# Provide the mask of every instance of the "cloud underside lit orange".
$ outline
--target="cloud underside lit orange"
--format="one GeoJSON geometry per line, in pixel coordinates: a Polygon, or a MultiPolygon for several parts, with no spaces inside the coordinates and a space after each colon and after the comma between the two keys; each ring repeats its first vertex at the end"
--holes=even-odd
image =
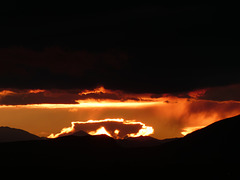
{"type": "MultiPolygon", "coordinates": [[[[152,94],[135,94],[125,93],[119,90],[113,91],[100,87],[92,90],[86,90],[78,92],[73,91],[73,95],[68,92],[56,90],[54,91],[37,89],[35,90],[23,90],[19,91],[9,90],[4,90],[0,91],[0,101],[1,125],[21,128],[42,136],[47,136],[52,133],[51,137],[56,137],[60,136],[59,132],[62,130],[71,132],[75,129],[79,130],[78,126],[84,127],[89,134],[106,134],[115,138],[122,138],[125,136],[151,135],[159,139],[183,136],[195,130],[206,126],[219,120],[240,114],[240,101],[227,100],[221,101],[211,100],[212,90],[204,89],[173,96],[169,94],[162,95],[152,94]],[[38,100],[42,98],[50,103],[43,103],[17,104],[14,98],[18,98],[18,101],[30,102],[44,102],[38,100]],[[140,128],[131,132],[124,133],[126,128],[133,125],[140,128]],[[155,134],[144,132],[144,127],[151,127],[155,134]],[[115,123],[122,128],[109,128],[109,124],[113,125],[115,123]],[[134,124],[134,121],[120,120],[123,119],[135,119],[138,124],[134,124]],[[58,100],[62,98],[71,98],[71,100],[58,100]],[[72,121],[72,126],[68,128],[62,128],[67,127],[72,121]],[[88,119],[95,119],[94,124],[88,119]],[[107,124],[106,118],[111,119],[107,124]],[[8,100],[15,103],[7,103],[8,100]],[[71,102],[69,103],[61,103],[63,102],[71,102]],[[94,128],[90,128],[89,124],[94,128]],[[51,124],[47,126],[44,124],[51,124]],[[142,127],[143,130],[139,132],[142,127]]],[[[233,87],[227,87],[232,91],[233,87]]],[[[222,90],[218,93],[226,92],[222,90]]],[[[152,132],[149,128],[147,132],[152,132]]]]}
{"type": "Polygon", "coordinates": [[[154,129],[150,126],[146,126],[144,123],[135,121],[135,120],[114,119],[105,119],[103,120],[89,120],[85,122],[71,122],[72,126],[70,127],[63,128],[60,133],[54,134],[49,135],[48,138],[55,138],[68,135],[72,135],[77,132],[82,130],[86,132],[91,135],[97,135],[104,134],[117,139],[121,139],[127,137],[131,137],[148,136],[154,133],[154,129]]]}
{"type": "Polygon", "coordinates": [[[11,107],[30,108],[43,108],[50,109],[69,108],[82,108],[101,107],[113,107],[111,108],[117,107],[115,108],[122,107],[126,107],[131,108],[145,106],[151,106],[155,104],[159,104],[164,102],[158,102],[152,101],[154,102],[148,101],[143,102],[131,101],[127,101],[123,102],[110,100],[104,100],[100,101],[92,100],[82,100],[77,102],[79,102],[79,104],[36,104],[18,105],[1,105],[0,108],[11,107]]]}
{"type": "MultiPolygon", "coordinates": [[[[162,98],[154,99],[151,101],[129,101],[123,102],[108,100],[110,101],[102,101],[84,100],[79,104],[35,104],[8,106],[0,106],[0,110],[4,111],[8,110],[10,112],[4,116],[2,112],[2,122],[6,119],[4,125],[12,126],[8,119],[16,114],[16,116],[12,121],[14,126],[31,131],[31,128],[35,128],[34,134],[46,131],[45,137],[53,132],[57,133],[61,129],[68,126],[63,120],[51,125],[54,127],[44,127],[47,129],[51,129],[55,128],[55,131],[51,130],[47,135],[46,129],[37,130],[36,126],[43,126],[44,121],[56,121],[53,119],[65,118],[66,122],[72,121],[73,122],[77,122],[80,118],[84,123],[90,119],[122,118],[127,119],[137,119],[135,120],[146,124],[150,124],[155,130],[153,136],[160,139],[164,138],[177,137],[188,134],[199,127],[204,127],[218,120],[236,115],[240,113],[240,103],[232,101],[218,102],[206,100],[189,100],[186,98],[173,98],[169,97],[167,98],[162,98]],[[35,121],[33,125],[28,129],[23,126],[27,122],[30,124],[35,121]],[[36,112],[40,112],[34,117],[29,116],[29,113],[36,112]],[[48,113],[55,112],[51,117],[46,116],[45,113],[50,114],[48,113]],[[18,118],[23,119],[19,124],[15,123],[18,118]],[[65,116],[62,115],[63,112],[68,112],[65,116]],[[77,117],[71,119],[72,114],[77,117]],[[37,121],[38,117],[44,117],[38,120],[37,121]]],[[[104,131],[109,132],[109,130],[104,125],[88,131],[89,134],[98,134],[104,131]]],[[[112,137],[115,137],[118,132],[119,129],[115,129],[110,132],[112,137]]],[[[120,134],[119,137],[123,137],[120,134]]]]}

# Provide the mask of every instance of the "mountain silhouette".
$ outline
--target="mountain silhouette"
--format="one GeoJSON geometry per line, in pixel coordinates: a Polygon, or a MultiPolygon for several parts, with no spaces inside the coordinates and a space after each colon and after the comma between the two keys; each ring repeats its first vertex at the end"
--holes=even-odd
{"type": "Polygon", "coordinates": [[[107,148],[116,147],[117,145],[116,140],[106,135],[87,135],[83,136],[69,135],[70,136],[65,136],[59,137],[55,139],[50,139],[51,143],[56,144],[62,145],[70,148],[74,148],[74,147],[87,149],[96,148],[103,148],[103,149],[107,148]]]}
{"type": "Polygon", "coordinates": [[[70,135],[74,136],[88,136],[90,135],[86,132],[82,130],[76,132],[70,135]]]}
{"type": "MultiPolygon", "coordinates": [[[[232,172],[234,168],[228,164],[234,164],[240,162],[239,132],[240,116],[236,116],[231,118],[225,119],[214,123],[206,127],[191,133],[182,138],[163,140],[158,140],[151,137],[144,137],[120,139],[114,139],[106,135],[98,135],[94,136],[85,134],[84,132],[80,132],[75,135],[66,136],[57,138],[38,141],[30,141],[4,142],[0,143],[0,154],[5,154],[1,158],[1,166],[39,166],[59,168],[74,168],[103,169],[108,169],[112,168],[116,170],[131,169],[131,172],[142,172],[148,169],[151,173],[155,167],[157,172],[162,169],[161,173],[165,173],[172,174],[172,172],[189,173],[191,168],[201,165],[201,169],[196,168],[194,172],[197,174],[199,169],[201,173],[212,171],[216,166],[218,174],[224,173],[228,174],[232,172]],[[137,168],[137,171],[133,171],[133,168],[137,168]],[[85,136],[76,136],[80,134],[85,136]]],[[[26,132],[21,130],[19,132],[26,132]]]]}
{"type": "Polygon", "coordinates": [[[38,140],[42,139],[41,138],[35,135],[23,130],[14,128],[6,127],[0,127],[0,142],[6,142],[21,141],[38,140]]]}
{"type": "Polygon", "coordinates": [[[159,146],[158,149],[162,154],[167,153],[172,155],[167,157],[169,158],[165,158],[159,157],[160,158],[165,159],[166,162],[183,163],[221,163],[219,164],[228,163],[235,163],[239,162],[240,158],[240,153],[239,155],[240,149],[239,143],[240,136],[239,132],[240,120],[240,115],[237,116],[218,121],[206,127],[193,132],[178,140],[163,144],[160,148],[159,146]]]}
{"type": "Polygon", "coordinates": [[[150,136],[142,136],[138,137],[129,137],[122,139],[117,140],[119,145],[123,147],[133,148],[133,147],[137,148],[135,147],[152,147],[160,145],[164,143],[172,141],[178,139],[176,138],[167,139],[161,140],[157,139],[150,136]]]}

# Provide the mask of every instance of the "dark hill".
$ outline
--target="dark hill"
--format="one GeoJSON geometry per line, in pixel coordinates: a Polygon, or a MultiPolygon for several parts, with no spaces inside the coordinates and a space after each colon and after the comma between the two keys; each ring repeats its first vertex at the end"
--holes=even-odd
{"type": "Polygon", "coordinates": [[[92,135],[81,136],[69,135],[70,136],[65,136],[59,137],[55,139],[50,139],[51,143],[56,144],[60,144],[58,145],[65,146],[71,148],[85,148],[83,149],[100,148],[104,148],[102,149],[116,147],[117,144],[116,143],[115,139],[112,138],[106,135],[96,135],[92,136],[92,135]]]}
{"type": "Polygon", "coordinates": [[[176,138],[170,139],[166,139],[162,140],[156,139],[150,136],[141,136],[139,137],[130,137],[123,139],[121,139],[117,140],[118,144],[123,147],[133,148],[140,147],[152,147],[160,145],[164,143],[169,142],[175,140],[176,140],[176,138]]]}
{"type": "Polygon", "coordinates": [[[239,162],[240,158],[239,134],[240,116],[236,116],[212,124],[202,129],[196,131],[182,138],[161,143],[161,141],[150,137],[128,138],[120,141],[135,144],[130,146],[123,146],[116,140],[105,135],[93,136],[68,136],[39,141],[26,141],[16,142],[0,143],[0,154],[5,154],[1,159],[1,164],[5,166],[40,166],[60,168],[72,168],[105,169],[113,168],[117,170],[126,170],[134,168],[138,170],[133,172],[142,172],[148,168],[152,172],[155,167],[159,173],[160,167],[169,168],[170,174],[175,170],[183,166],[181,173],[189,174],[191,168],[201,168],[195,170],[196,174],[203,173],[203,168],[210,167],[210,171],[217,166],[221,168],[216,172],[221,174],[223,169],[232,170],[228,165],[239,162]],[[161,144],[154,146],[141,146],[154,141],[161,144]]]}
{"type": "Polygon", "coordinates": [[[239,131],[240,123],[240,115],[234,117],[228,118],[214,123],[206,127],[191,133],[186,136],[175,141],[169,142],[158,148],[159,152],[163,154],[171,154],[171,156],[168,155],[168,158],[164,158],[166,162],[185,163],[218,163],[222,164],[227,163],[235,163],[239,162],[240,158],[240,153],[239,155],[240,149],[239,143],[240,135],[239,131]]]}
{"type": "Polygon", "coordinates": [[[218,121],[210,125],[186,135],[184,139],[188,139],[189,140],[194,138],[196,140],[209,140],[207,141],[217,140],[217,142],[228,142],[228,143],[234,139],[239,137],[240,136],[239,132],[240,120],[240,115],[233,117],[218,121]]]}
{"type": "Polygon", "coordinates": [[[26,131],[19,129],[7,127],[0,127],[0,142],[6,142],[21,141],[38,140],[42,139],[41,138],[26,131]]]}
{"type": "Polygon", "coordinates": [[[78,131],[72,134],[72,136],[88,136],[90,135],[86,132],[82,130],[78,131]]]}

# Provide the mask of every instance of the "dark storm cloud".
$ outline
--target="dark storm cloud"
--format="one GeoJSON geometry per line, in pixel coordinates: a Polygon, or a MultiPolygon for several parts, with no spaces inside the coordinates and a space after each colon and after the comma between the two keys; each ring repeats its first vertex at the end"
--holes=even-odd
{"type": "Polygon", "coordinates": [[[74,127],[74,131],[76,132],[82,130],[86,132],[95,131],[100,128],[103,127],[112,135],[114,136],[114,132],[115,130],[119,130],[118,138],[123,138],[128,134],[134,133],[138,133],[138,132],[142,127],[142,125],[140,124],[125,124],[121,122],[118,122],[110,121],[108,122],[102,122],[92,123],[78,124],[76,123],[74,127]]]}
{"type": "Polygon", "coordinates": [[[137,93],[134,97],[134,95],[130,96],[123,94],[125,93],[119,94],[117,94],[113,92],[114,93],[91,93],[86,95],[82,95],[78,97],[78,100],[90,99],[101,100],[117,100],[124,101],[131,100],[138,101],[140,98],[137,97],[137,93]]]}
{"type": "Polygon", "coordinates": [[[101,52],[75,51],[67,51],[60,48],[47,48],[41,51],[36,51],[24,48],[4,48],[6,49],[0,49],[1,69],[0,76],[2,77],[1,88],[20,88],[24,89],[29,88],[57,88],[64,89],[77,88],[81,89],[93,87],[100,83],[103,76],[107,78],[109,72],[120,69],[125,62],[126,58],[125,53],[113,51],[107,53],[101,52]]]}
{"type": "Polygon", "coordinates": [[[206,89],[206,91],[203,95],[198,98],[207,100],[222,101],[240,101],[240,84],[235,84],[233,85],[224,86],[218,87],[214,87],[206,89]]]}
{"type": "Polygon", "coordinates": [[[51,104],[73,104],[77,103],[75,101],[78,97],[78,91],[74,90],[70,90],[66,91],[62,90],[25,90],[18,90],[14,89],[16,90],[4,90],[0,91],[0,105],[17,105],[36,104],[40,104],[44,103],[51,104]]]}
{"type": "Polygon", "coordinates": [[[137,134],[139,131],[143,126],[142,124],[137,122],[135,123],[129,124],[131,123],[126,123],[123,121],[118,120],[114,119],[111,119],[107,120],[92,120],[92,122],[73,122],[72,126],[72,130],[69,132],[62,132],[57,136],[59,137],[69,135],[71,135],[80,131],[84,131],[89,133],[89,132],[93,131],[95,132],[102,127],[104,127],[107,132],[112,136],[116,138],[123,138],[127,136],[129,134],[137,134]],[[118,133],[115,133],[115,130],[118,130],[118,133]]]}
{"type": "MultiPolygon", "coordinates": [[[[1,64],[1,88],[19,88],[24,89],[28,88],[53,89],[89,89],[94,88],[99,85],[104,85],[105,88],[112,89],[120,89],[127,92],[140,93],[173,93],[193,90],[194,89],[214,86],[225,85],[233,83],[239,83],[240,72],[237,66],[232,66],[222,65],[212,66],[210,59],[215,57],[208,53],[204,54],[203,50],[200,55],[201,49],[191,48],[176,48],[172,51],[180,53],[172,56],[170,51],[164,51],[160,49],[157,54],[155,50],[144,51],[140,51],[133,54],[120,51],[110,51],[97,53],[88,51],[67,51],[60,48],[51,48],[40,51],[36,51],[23,48],[9,48],[0,50],[1,64]],[[192,55],[190,50],[195,51],[192,55]],[[194,64],[200,64],[195,67],[194,64]],[[179,60],[176,62],[172,59],[179,60]]],[[[232,57],[226,55],[228,48],[219,48],[220,53],[215,59],[221,55],[227,59],[232,57]]]]}
{"type": "Polygon", "coordinates": [[[47,90],[39,89],[0,89],[0,105],[15,105],[38,104],[76,104],[78,100],[82,100],[93,99],[97,101],[102,100],[113,100],[124,101],[131,100],[138,101],[142,98],[135,94],[127,94],[121,91],[115,91],[107,90],[103,89],[108,92],[94,92],[94,89],[92,92],[84,93],[79,89],[45,89],[47,90]]]}
{"type": "Polygon", "coordinates": [[[0,36],[1,40],[0,44],[1,80],[0,88],[35,89],[89,89],[101,85],[109,89],[120,89],[127,92],[140,93],[177,93],[202,88],[240,83],[239,77],[240,73],[236,64],[239,57],[239,48],[237,44],[239,40],[239,27],[235,24],[240,17],[232,7],[210,4],[200,4],[196,3],[186,4],[161,2],[154,4],[149,3],[129,4],[118,4],[112,3],[108,4],[100,3],[94,4],[85,2],[80,5],[68,3],[64,4],[59,3],[37,4],[28,1],[28,7],[21,1],[11,14],[1,14],[0,36]],[[65,11],[59,10],[63,8],[65,11]]]}

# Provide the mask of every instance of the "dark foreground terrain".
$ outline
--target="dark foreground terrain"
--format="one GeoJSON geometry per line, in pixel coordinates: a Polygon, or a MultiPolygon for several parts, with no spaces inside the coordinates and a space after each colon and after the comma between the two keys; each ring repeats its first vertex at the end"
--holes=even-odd
{"type": "Polygon", "coordinates": [[[240,120],[240,116],[236,116],[212,124],[200,130],[198,130],[182,138],[166,141],[159,141],[150,137],[142,137],[135,139],[127,139],[119,141],[104,135],[94,136],[67,136],[55,139],[43,140],[38,140],[11,142],[4,142],[0,143],[1,167],[32,167],[53,168],[64,169],[68,168],[103,169],[123,169],[134,170],[132,169],[144,170],[148,169],[160,171],[163,169],[176,172],[181,169],[181,173],[186,172],[186,175],[191,172],[199,173],[214,172],[214,175],[231,175],[236,172],[240,158],[240,151],[239,140],[240,134],[239,130],[240,120]],[[195,169],[190,171],[188,168],[195,169]]]}

